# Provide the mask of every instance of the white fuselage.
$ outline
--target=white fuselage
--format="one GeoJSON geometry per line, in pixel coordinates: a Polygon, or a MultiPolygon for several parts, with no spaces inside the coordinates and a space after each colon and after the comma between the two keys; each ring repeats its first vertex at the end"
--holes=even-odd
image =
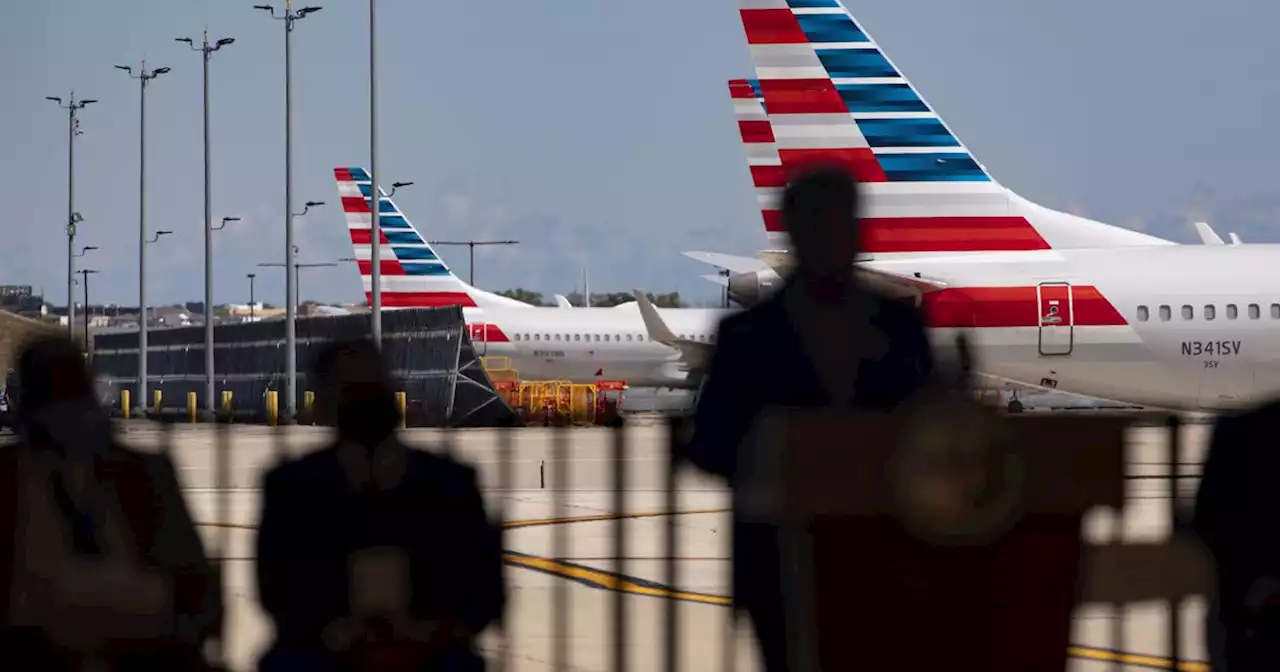
{"type": "MultiPolygon", "coordinates": [[[[637,304],[631,302],[610,308],[574,308],[506,307],[466,308],[464,312],[477,353],[487,357],[501,356],[510,357],[512,366],[523,380],[563,380],[586,383],[603,380],[622,381],[633,387],[657,387],[686,388],[696,384],[681,364],[679,350],[650,340],[637,304]]],[[[661,317],[676,335],[693,341],[712,343],[721,318],[735,311],[727,310],[683,308],[659,310],[661,317]]]]}
{"type": "Polygon", "coordinates": [[[923,298],[936,347],[949,347],[960,330],[972,334],[980,371],[1005,379],[1101,398],[1160,407],[1221,410],[1280,394],[1280,245],[1172,246],[1019,252],[881,256],[867,265],[901,274],[915,274],[947,283],[948,289],[923,298]]]}
{"type": "MultiPolygon", "coordinates": [[[[1280,261],[1280,245],[1170,246],[1017,252],[880,255],[865,264],[873,268],[945,282],[948,288],[924,296],[923,303],[934,344],[941,352],[951,347],[960,331],[970,334],[982,373],[1024,384],[1136,404],[1176,408],[1225,409],[1280,393],[1280,288],[1280,261]]],[[[634,387],[688,387],[696,383],[681,364],[678,350],[650,340],[636,304],[610,308],[574,309],[536,308],[466,309],[474,343],[481,354],[508,356],[523,379],[624,380],[634,387]],[[498,325],[506,341],[485,340],[485,323],[498,325]]],[[[659,312],[671,331],[682,338],[712,343],[719,321],[733,310],[667,309],[659,312]]]]}

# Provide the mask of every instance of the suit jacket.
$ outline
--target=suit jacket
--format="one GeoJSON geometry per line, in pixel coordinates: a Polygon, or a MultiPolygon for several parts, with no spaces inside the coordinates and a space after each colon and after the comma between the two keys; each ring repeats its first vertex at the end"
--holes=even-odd
{"type": "Polygon", "coordinates": [[[1221,617],[1229,629],[1242,626],[1244,596],[1255,580],[1267,574],[1280,576],[1280,540],[1275,532],[1280,520],[1280,491],[1275,480],[1280,471],[1280,454],[1275,451],[1275,433],[1280,424],[1280,402],[1273,402],[1239,414],[1222,416],[1215,425],[1197,495],[1192,527],[1213,554],[1218,574],[1221,617]]]}
{"type": "MultiPolygon", "coordinates": [[[[223,611],[220,577],[208,560],[184,500],[172,461],[167,456],[141,453],[115,443],[97,471],[98,478],[112,482],[131,533],[137,543],[140,562],[167,575],[173,587],[174,635],[161,641],[121,643],[118,661],[120,670],[202,669],[204,665],[201,647],[208,638],[220,635],[223,611]]],[[[27,632],[7,622],[14,567],[16,548],[18,493],[16,451],[10,449],[0,453],[0,609],[0,660],[36,659],[42,661],[29,669],[63,669],[55,653],[40,633],[27,632]]]]}
{"type": "MultiPolygon", "coordinates": [[[[410,617],[427,620],[449,617],[462,621],[476,634],[502,615],[505,599],[500,532],[487,518],[474,469],[449,459],[409,449],[403,478],[393,489],[376,496],[362,495],[351,489],[336,446],[278,465],[264,477],[262,514],[257,543],[257,578],[260,601],[277,626],[276,649],[327,656],[321,634],[329,624],[349,614],[349,557],[357,549],[381,546],[397,546],[407,553],[412,590],[408,600],[410,617]]],[[[481,660],[470,643],[446,654],[445,669],[483,669],[481,660]]]]}
{"type": "MultiPolygon", "coordinates": [[[[701,469],[731,479],[736,474],[740,448],[757,416],[768,407],[821,407],[832,402],[783,302],[786,292],[795,290],[789,285],[754,307],[726,318],[720,325],[716,349],[696,406],[692,439],[683,447],[684,457],[701,469]]],[[[877,358],[861,359],[851,404],[876,408],[889,408],[907,398],[933,375],[934,361],[920,313],[909,303],[871,294],[870,322],[887,336],[887,349],[877,358]]],[[[733,542],[735,600],[750,610],[762,591],[776,591],[779,558],[771,525],[736,522],[733,542]]]]}

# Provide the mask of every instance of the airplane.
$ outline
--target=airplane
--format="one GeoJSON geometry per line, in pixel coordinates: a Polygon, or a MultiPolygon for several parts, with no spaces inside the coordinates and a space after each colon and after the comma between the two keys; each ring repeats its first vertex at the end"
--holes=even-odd
{"type": "MultiPolygon", "coordinates": [[[[638,301],[605,308],[571,306],[565,297],[556,296],[557,307],[536,306],[473,287],[456,276],[386,193],[380,189],[380,264],[383,308],[389,310],[424,307],[461,306],[469,335],[479,357],[508,357],[522,379],[590,383],[605,380],[624,381],[631,387],[694,389],[721,319],[734,310],[689,308],[654,308],[644,296],[645,312],[638,301]],[[645,319],[657,314],[665,328],[661,339],[650,338],[645,319]]],[[[367,301],[372,301],[371,184],[367,171],[358,167],[337,167],[334,172],[367,301]]]]}
{"type": "Polygon", "coordinates": [[[1012,385],[1031,386],[1150,406],[1204,410],[1230,408],[1280,393],[1280,349],[1272,345],[1280,328],[1280,292],[1271,289],[1280,279],[1280,245],[1209,245],[1187,246],[1035,205],[998,184],[966,149],[838,0],[740,0],[740,13],[758,79],[735,82],[733,94],[767,233],[777,249],[760,253],[775,274],[785,274],[791,259],[776,210],[777,194],[791,170],[815,160],[843,163],[864,183],[864,254],[854,269],[895,287],[919,303],[938,349],[950,348],[959,332],[968,333],[985,378],[1012,385]]]}

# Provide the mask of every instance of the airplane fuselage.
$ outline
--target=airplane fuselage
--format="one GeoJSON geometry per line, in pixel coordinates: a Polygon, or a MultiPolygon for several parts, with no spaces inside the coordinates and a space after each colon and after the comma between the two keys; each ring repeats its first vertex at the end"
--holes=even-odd
{"type": "MultiPolygon", "coordinates": [[[[464,308],[472,342],[479,355],[490,357],[508,357],[521,378],[527,380],[564,380],[583,383],[605,380],[624,381],[633,387],[691,388],[697,384],[680,362],[680,353],[675,349],[651,340],[637,306],[634,302],[610,308],[464,308]]],[[[720,320],[735,311],[729,310],[681,308],[660,310],[661,317],[677,335],[699,342],[713,343],[720,320]]]]}
{"type": "MultiPolygon", "coordinates": [[[[1280,286],[1280,245],[1174,246],[1021,252],[878,255],[865,265],[904,275],[916,274],[946,283],[946,289],[924,295],[922,302],[936,349],[951,348],[959,332],[970,334],[982,373],[1029,385],[1150,406],[1204,409],[1226,409],[1280,393],[1280,291],[1266,289],[1280,286]]],[[[473,340],[481,354],[508,356],[524,379],[623,380],[636,387],[690,387],[696,384],[674,349],[651,340],[635,304],[615,308],[573,309],[503,308],[466,310],[473,340]]],[[[660,312],[671,331],[684,338],[712,344],[719,321],[732,310],[668,309],[660,312]]]]}
{"type": "Polygon", "coordinates": [[[949,347],[960,330],[972,334],[981,370],[996,377],[1090,396],[1152,406],[1215,410],[1232,408],[1280,393],[1280,288],[1280,245],[1172,246],[1021,252],[880,256],[868,266],[944,281],[949,288],[922,297],[936,346],[949,347]]]}

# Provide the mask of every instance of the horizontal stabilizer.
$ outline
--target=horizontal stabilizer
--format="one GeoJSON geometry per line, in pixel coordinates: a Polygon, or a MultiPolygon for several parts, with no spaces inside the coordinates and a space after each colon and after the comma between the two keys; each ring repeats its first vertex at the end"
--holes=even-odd
{"type": "Polygon", "coordinates": [[[683,255],[697,261],[728,270],[736,274],[745,274],[752,273],[767,269],[768,265],[759,259],[713,252],[695,251],[685,251],[683,255]]]}
{"type": "MultiPolygon", "coordinates": [[[[948,283],[938,280],[925,278],[917,275],[906,275],[869,267],[863,264],[855,264],[855,271],[859,273],[860,278],[872,286],[896,294],[905,292],[912,295],[938,291],[946,288],[948,283]]],[[[792,262],[792,256],[786,252],[771,250],[759,252],[760,257],[772,268],[780,274],[787,273],[792,262]]]]}
{"type": "Polygon", "coordinates": [[[1223,239],[1212,229],[1208,223],[1204,222],[1195,222],[1194,226],[1204,245],[1221,245],[1225,244],[1223,239]]]}
{"type": "Polygon", "coordinates": [[[557,294],[553,297],[558,308],[572,308],[573,306],[566,297],[562,295],[557,294]]]}

